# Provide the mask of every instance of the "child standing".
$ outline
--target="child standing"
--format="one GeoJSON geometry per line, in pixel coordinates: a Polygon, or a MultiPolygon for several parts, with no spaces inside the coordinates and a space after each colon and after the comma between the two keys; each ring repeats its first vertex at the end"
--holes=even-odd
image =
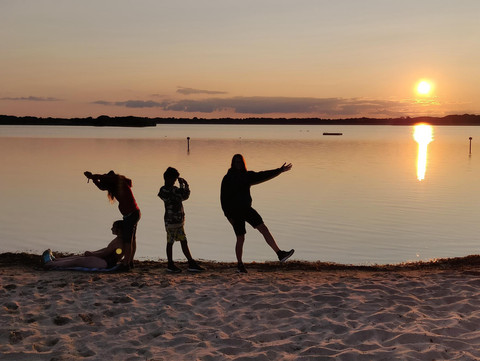
{"type": "Polygon", "coordinates": [[[179,177],[179,172],[174,168],[168,167],[164,174],[165,185],[160,188],[158,195],[164,202],[165,208],[165,213],[164,218],[167,235],[167,245],[166,250],[168,262],[167,272],[178,273],[182,270],[176,266],[173,261],[173,245],[175,241],[179,241],[183,252],[188,261],[188,271],[193,272],[199,272],[205,270],[200,267],[192,257],[188,245],[186,235],[184,230],[185,216],[183,205],[183,201],[188,199],[190,194],[189,184],[184,179],[179,177]],[[178,178],[179,187],[174,185],[178,178]]]}

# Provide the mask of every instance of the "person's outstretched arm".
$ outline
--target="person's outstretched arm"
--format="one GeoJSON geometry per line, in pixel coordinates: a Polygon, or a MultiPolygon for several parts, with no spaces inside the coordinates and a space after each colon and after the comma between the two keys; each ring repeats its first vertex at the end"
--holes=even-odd
{"type": "Polygon", "coordinates": [[[280,167],[275,169],[257,172],[247,172],[249,179],[250,184],[253,185],[261,183],[269,180],[274,178],[284,172],[291,170],[293,164],[289,163],[285,163],[280,167]]]}
{"type": "Polygon", "coordinates": [[[106,175],[100,174],[92,174],[91,172],[87,171],[83,173],[89,180],[91,179],[96,186],[101,190],[106,190],[108,189],[107,185],[105,181],[106,177],[106,175]]]}

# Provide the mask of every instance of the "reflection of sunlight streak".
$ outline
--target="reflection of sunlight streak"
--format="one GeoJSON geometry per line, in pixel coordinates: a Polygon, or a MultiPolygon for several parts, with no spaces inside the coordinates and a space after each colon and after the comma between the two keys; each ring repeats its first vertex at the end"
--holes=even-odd
{"type": "Polygon", "coordinates": [[[417,171],[417,179],[420,181],[425,178],[427,159],[427,149],[428,145],[433,139],[433,126],[426,124],[419,124],[414,126],[414,139],[418,144],[417,171]]]}

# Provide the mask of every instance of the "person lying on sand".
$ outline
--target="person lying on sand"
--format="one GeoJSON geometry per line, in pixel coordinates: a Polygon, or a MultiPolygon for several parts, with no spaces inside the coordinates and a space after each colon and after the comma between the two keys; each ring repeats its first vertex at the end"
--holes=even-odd
{"type": "Polygon", "coordinates": [[[118,220],[113,223],[111,230],[113,234],[117,236],[105,248],[95,251],[86,251],[84,255],[55,258],[49,248],[42,254],[42,260],[45,269],[76,267],[95,268],[107,269],[113,267],[122,260],[124,256],[123,243],[121,236],[122,229],[124,221],[118,220]]]}

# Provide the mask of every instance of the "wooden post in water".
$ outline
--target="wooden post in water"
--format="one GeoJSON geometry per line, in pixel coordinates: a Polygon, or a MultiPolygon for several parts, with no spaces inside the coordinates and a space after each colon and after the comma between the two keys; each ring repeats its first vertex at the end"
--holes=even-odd
{"type": "Polygon", "coordinates": [[[187,152],[191,151],[190,150],[189,141],[190,143],[190,137],[187,137],[187,152]]]}
{"type": "Polygon", "coordinates": [[[469,147],[469,152],[470,156],[472,152],[471,149],[472,151],[472,145],[471,147],[472,141],[472,137],[469,137],[469,142],[470,140],[469,147]]]}

